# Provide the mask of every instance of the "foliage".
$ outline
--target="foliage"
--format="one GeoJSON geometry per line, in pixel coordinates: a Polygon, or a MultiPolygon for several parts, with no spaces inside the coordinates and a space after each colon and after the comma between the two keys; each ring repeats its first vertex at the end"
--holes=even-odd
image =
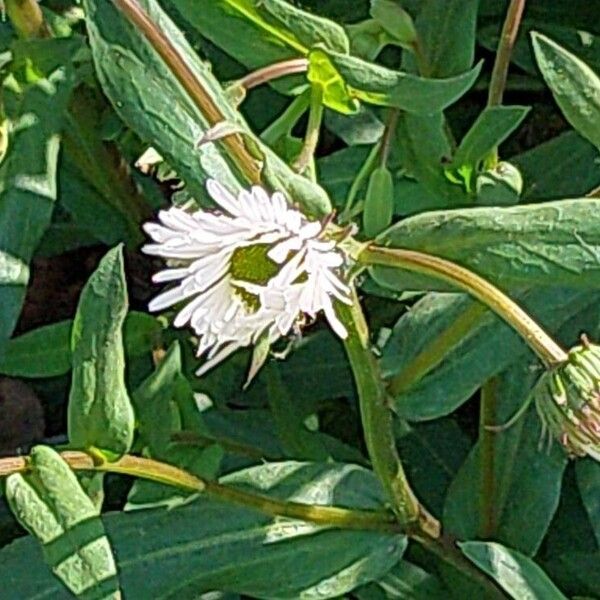
{"type": "MultiPolygon", "coordinates": [[[[565,349],[600,337],[600,57],[599,0],[422,0],[210,0],[6,0],[7,19],[0,26],[0,375],[23,380],[42,399],[47,436],[0,459],[5,501],[0,516],[0,548],[5,598],[199,598],[210,592],[221,598],[516,598],[598,597],[597,559],[600,554],[600,467],[590,456],[570,463],[560,438],[546,447],[545,427],[529,404],[530,392],[546,369],[555,373],[565,349]],[[144,223],[171,204],[191,210],[214,208],[205,189],[210,178],[236,193],[254,184],[281,191],[349,255],[346,275],[358,298],[352,306],[334,305],[349,335],[341,341],[319,320],[284,340],[237,352],[198,379],[194,332],[147,313],[151,275],[161,264],[140,254],[144,223]],[[503,24],[519,31],[513,49],[500,34],[503,24]]],[[[0,408],[7,437],[21,426],[0,387],[0,408]]],[[[579,415],[596,415],[600,368],[588,366],[594,388],[579,415]]]]}

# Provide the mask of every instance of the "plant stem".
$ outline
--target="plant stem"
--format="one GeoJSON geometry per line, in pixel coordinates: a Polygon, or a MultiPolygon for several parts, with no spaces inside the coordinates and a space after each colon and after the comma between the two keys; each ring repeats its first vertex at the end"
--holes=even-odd
{"type": "MultiPolygon", "coordinates": [[[[280,516],[302,520],[320,525],[345,529],[374,530],[390,533],[404,533],[403,528],[396,521],[392,514],[381,511],[350,509],[328,506],[311,505],[276,499],[212,481],[203,480],[174,466],[147,458],[125,455],[115,462],[99,461],[87,453],[75,451],[66,451],[61,453],[61,457],[75,470],[116,473],[136,477],[179,488],[194,493],[201,493],[213,499],[245,506],[275,517],[280,516]]],[[[27,457],[0,458],[0,478],[18,472],[26,472],[29,468],[27,457]]]]}
{"type": "MultiPolygon", "coordinates": [[[[178,50],[135,0],[112,0],[115,5],[141,33],[152,47],[159,55],[179,82],[208,123],[210,128],[227,119],[211,97],[178,50]]],[[[260,183],[260,177],[261,171],[258,163],[245,146],[242,136],[238,134],[233,134],[218,141],[224,145],[238,168],[250,184],[260,183]]]]}
{"type": "Polygon", "coordinates": [[[496,494],[496,468],[495,461],[496,449],[495,445],[497,437],[495,433],[489,430],[489,426],[497,423],[497,412],[496,379],[492,378],[483,385],[481,390],[479,440],[480,448],[480,469],[479,512],[480,516],[478,538],[488,539],[494,536],[497,527],[496,516],[497,499],[496,494]]]}
{"type": "Polygon", "coordinates": [[[234,82],[234,85],[243,87],[246,91],[268,82],[274,79],[293,74],[303,73],[307,71],[308,67],[308,60],[305,58],[297,58],[283,61],[271,64],[251,72],[234,82]]]}
{"type": "Polygon", "coordinates": [[[310,103],[311,90],[307,90],[293,99],[282,114],[274,121],[260,134],[260,138],[268,145],[272,146],[276,142],[284,135],[288,133],[306,110],[310,103]]]}
{"type": "Polygon", "coordinates": [[[395,132],[399,117],[399,109],[390,109],[387,118],[386,126],[380,142],[379,151],[380,164],[383,168],[387,165],[391,144],[395,132]]]}
{"type": "Polygon", "coordinates": [[[502,104],[503,95],[506,83],[508,70],[512,53],[521,21],[525,6],[526,0],[511,0],[503,26],[496,56],[491,78],[488,97],[488,106],[494,106],[502,104]]]}
{"type": "Polygon", "coordinates": [[[413,528],[432,538],[437,538],[440,534],[440,525],[420,504],[410,487],[397,451],[393,427],[393,416],[387,402],[388,398],[376,361],[369,347],[368,329],[358,300],[355,295],[352,306],[339,305],[338,313],[348,332],[345,342],[345,347],[354,376],[358,394],[365,443],[375,472],[380,480],[400,523],[409,528],[413,528]]]}
{"type": "Polygon", "coordinates": [[[388,248],[371,245],[363,247],[355,258],[361,263],[371,265],[380,265],[399,268],[435,277],[469,293],[497,314],[518,332],[549,369],[567,361],[567,354],[542,327],[535,322],[523,309],[491,283],[469,270],[443,258],[411,250],[388,248]]]}
{"type": "MultiPolygon", "coordinates": [[[[63,451],[61,456],[74,471],[108,472],[135,477],[175,487],[193,493],[203,494],[212,499],[237,505],[256,510],[270,516],[302,520],[326,527],[355,530],[370,530],[393,534],[407,534],[443,560],[463,572],[490,592],[492,598],[499,596],[493,582],[466,560],[450,538],[435,539],[422,530],[412,531],[406,529],[391,512],[342,508],[330,506],[312,505],[276,499],[231,486],[201,479],[174,466],[146,458],[126,455],[114,462],[102,461],[87,453],[76,451],[63,451]]],[[[25,473],[30,469],[28,456],[0,458],[0,477],[5,477],[14,473],[25,473]]]]}
{"type": "Polygon", "coordinates": [[[308,168],[314,156],[318,142],[323,112],[323,87],[319,84],[311,84],[311,91],[309,113],[307,129],[302,149],[293,166],[294,170],[301,174],[308,168]]]}
{"type": "Polygon", "coordinates": [[[357,195],[366,180],[375,166],[380,150],[380,141],[372,146],[370,151],[366,159],[360,168],[352,183],[346,199],[345,206],[340,216],[339,221],[341,223],[347,223],[350,219],[352,208],[357,195]]]}

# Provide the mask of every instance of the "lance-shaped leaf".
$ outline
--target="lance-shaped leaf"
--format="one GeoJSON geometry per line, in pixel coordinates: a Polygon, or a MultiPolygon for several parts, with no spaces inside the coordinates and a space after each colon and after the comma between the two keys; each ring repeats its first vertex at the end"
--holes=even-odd
{"type": "Polygon", "coordinates": [[[95,447],[119,454],[127,452],[132,445],[134,426],[134,414],[126,388],[124,375],[125,365],[122,330],[128,304],[121,245],[106,254],[82,291],[71,335],[72,363],[72,382],[69,399],[68,416],[68,430],[70,442],[74,447],[83,448],[95,447]]]}
{"type": "Polygon", "coordinates": [[[189,187],[190,191],[201,203],[206,196],[204,186],[207,177],[215,178],[233,191],[240,190],[240,183],[234,174],[233,162],[225,145],[229,137],[197,147],[197,143],[221,121],[237,125],[244,131],[242,144],[258,170],[262,166],[262,179],[271,187],[285,191],[292,200],[304,206],[307,211],[319,215],[327,214],[331,209],[329,198],[321,187],[290,169],[282,160],[251,133],[240,113],[236,111],[208,65],[200,60],[182,33],[162,10],[157,0],[139,0],[139,5],[164,36],[163,45],[169,44],[185,63],[191,74],[204,90],[206,106],[201,109],[193,102],[175,75],[144,36],[113,3],[96,0],[85,0],[86,20],[96,71],[105,92],[124,121],[167,160],[189,187]]]}
{"type": "MultiPolygon", "coordinates": [[[[476,24],[479,5],[479,0],[429,0],[418,3],[418,12],[415,23],[419,36],[423,60],[430,75],[434,77],[446,77],[456,75],[463,72],[471,67],[473,62],[476,43],[476,24]]],[[[414,55],[406,52],[402,60],[409,64],[414,62],[414,55]]]]}
{"type": "MultiPolygon", "coordinates": [[[[65,69],[59,68],[50,76],[26,87],[21,98],[15,98],[15,111],[9,111],[13,124],[7,153],[0,169],[0,355],[15,326],[21,307],[29,278],[29,263],[49,224],[57,194],[56,171],[60,143],[59,131],[71,87],[65,69]]],[[[5,102],[13,95],[10,91],[5,94],[5,102]]]]}
{"type": "MultiPolygon", "coordinates": [[[[384,350],[382,361],[383,372],[390,382],[390,389],[395,398],[394,408],[402,418],[416,421],[434,419],[449,414],[465,402],[490,378],[500,373],[515,361],[534,361],[525,343],[512,328],[478,302],[463,294],[449,294],[429,293],[399,319],[384,350]]],[[[515,295],[515,299],[544,326],[554,332],[571,317],[597,304],[597,293],[593,291],[553,288],[543,288],[515,295]]],[[[581,330],[576,327],[565,338],[571,342],[581,330]]]]}
{"type": "Polygon", "coordinates": [[[332,52],[326,52],[332,64],[346,83],[351,96],[371,104],[395,107],[409,112],[421,114],[432,114],[442,110],[456,101],[471,87],[477,78],[481,69],[481,63],[470,70],[455,76],[443,79],[431,79],[417,76],[401,71],[395,71],[359,58],[332,52]]]}
{"type": "Polygon", "coordinates": [[[348,53],[349,43],[343,28],[335,22],[300,9],[288,2],[281,0],[217,0],[201,5],[193,0],[169,0],[170,4],[176,7],[183,17],[203,35],[247,67],[254,68],[301,54],[306,55],[311,48],[317,45],[337,52],[348,53]],[[244,42],[249,39],[254,40],[251,45],[244,42]]]}
{"type": "MultiPolygon", "coordinates": [[[[596,288],[600,282],[600,223],[597,217],[600,207],[600,200],[586,198],[504,208],[494,207],[428,212],[406,219],[390,229],[380,237],[380,242],[388,246],[420,251],[455,261],[498,284],[505,290],[533,286],[548,286],[567,285],[579,288],[596,288]]],[[[416,276],[399,269],[377,268],[372,270],[377,281],[383,285],[399,290],[415,289],[446,290],[452,289],[428,277],[416,276]]]]}
{"type": "MultiPolygon", "coordinates": [[[[181,354],[179,346],[176,342],[169,349],[155,370],[135,391],[132,395],[137,417],[139,434],[136,443],[142,447],[145,455],[177,466],[202,478],[215,479],[223,453],[219,445],[207,443],[207,447],[179,445],[173,441],[175,435],[183,430],[201,435],[209,433],[198,410],[190,384],[181,374],[181,354]]],[[[189,499],[190,493],[176,488],[140,479],[136,480],[129,494],[126,509],[146,508],[150,506],[165,505],[171,507],[189,499]]]]}
{"type": "MultiPolygon", "coordinates": [[[[204,591],[220,589],[260,598],[333,598],[342,596],[354,588],[382,577],[400,560],[406,545],[406,536],[383,532],[334,529],[295,520],[270,517],[242,506],[201,498],[188,505],[170,511],[153,510],[107,515],[105,525],[119,561],[120,577],[125,598],[197,598],[204,591]]],[[[372,473],[353,464],[314,464],[287,462],[266,464],[229,475],[221,482],[271,497],[306,503],[378,510],[384,506],[379,485],[372,473]]],[[[41,595],[47,600],[58,600],[61,596],[57,584],[41,569],[32,568],[38,559],[31,539],[16,541],[0,551],[6,584],[18,600],[30,600],[41,595]]]]}
{"type": "MultiPolygon", "coordinates": [[[[54,573],[72,593],[79,597],[117,600],[120,596],[116,567],[109,542],[107,538],[97,509],[81,487],[75,475],[64,460],[51,447],[39,446],[32,450],[29,464],[30,470],[25,474],[13,474],[6,479],[6,497],[12,510],[19,521],[42,545],[44,558],[54,573]]],[[[19,594],[10,589],[10,593],[16,598],[19,594]]]]}
{"type": "Polygon", "coordinates": [[[556,600],[568,600],[565,596],[534,561],[521,553],[496,543],[486,542],[464,542],[459,544],[462,551],[472,562],[489,575],[515,600],[533,599],[556,600]]]}
{"type": "Polygon", "coordinates": [[[600,149],[600,77],[585,63],[570,52],[540,33],[532,32],[532,39],[536,60],[544,78],[565,117],[578,133],[587,139],[600,149]]]}
{"type": "Polygon", "coordinates": [[[465,165],[474,166],[487,155],[490,151],[501,143],[518,127],[529,111],[529,107],[521,106],[492,106],[484,109],[462,140],[454,155],[451,167],[458,168],[465,165]]]}
{"type": "MultiPolygon", "coordinates": [[[[68,373],[71,369],[72,356],[71,349],[71,332],[73,323],[70,319],[40,327],[12,339],[8,342],[5,355],[0,361],[0,373],[14,377],[31,378],[41,378],[56,377],[68,373]]],[[[146,313],[130,311],[125,319],[123,335],[126,356],[135,357],[150,353],[160,338],[161,327],[156,319],[146,313]]]]}

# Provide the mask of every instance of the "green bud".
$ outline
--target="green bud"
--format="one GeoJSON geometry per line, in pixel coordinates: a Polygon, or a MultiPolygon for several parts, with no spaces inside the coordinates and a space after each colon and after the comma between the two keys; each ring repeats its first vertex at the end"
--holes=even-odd
{"type": "Polygon", "coordinates": [[[368,184],[363,215],[363,227],[365,235],[369,237],[374,237],[391,224],[393,215],[394,205],[394,187],[392,175],[389,170],[384,165],[373,170],[370,176],[368,184]]]}
{"type": "Polygon", "coordinates": [[[478,203],[485,205],[512,205],[518,203],[523,187],[523,182],[521,174],[515,166],[507,162],[500,162],[493,168],[478,175],[476,182],[476,188],[478,203]]]}
{"type": "Polygon", "coordinates": [[[403,47],[413,47],[417,39],[417,33],[412,18],[398,3],[391,0],[372,0],[370,14],[393,39],[403,47]]]}
{"type": "Polygon", "coordinates": [[[600,346],[592,344],[584,337],[581,345],[573,348],[569,351],[567,361],[543,375],[533,392],[537,410],[546,431],[560,442],[571,456],[583,456],[588,455],[600,461],[600,346]]]}

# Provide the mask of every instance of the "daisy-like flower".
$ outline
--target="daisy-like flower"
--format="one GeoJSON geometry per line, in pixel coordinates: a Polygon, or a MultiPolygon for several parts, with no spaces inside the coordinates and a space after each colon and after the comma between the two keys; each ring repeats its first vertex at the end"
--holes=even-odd
{"type": "Polygon", "coordinates": [[[201,210],[191,213],[176,207],[161,211],[158,216],[160,223],[148,223],[143,227],[155,243],[144,246],[143,252],[167,258],[174,266],[155,275],[152,280],[158,283],[173,282],[178,283],[153,299],[148,307],[152,311],[159,311],[186,301],[173,320],[176,327],[191,326],[199,338],[198,355],[207,358],[196,374],[201,375],[241,347],[253,345],[264,335],[271,343],[288,333],[304,314],[314,317],[323,310],[333,330],[343,339],[348,334],[334,312],[333,299],[350,304],[350,289],[340,278],[339,271],[344,263],[344,257],[333,241],[323,239],[323,223],[310,220],[299,211],[289,206],[284,195],[278,191],[269,196],[263,188],[256,186],[235,196],[215,180],[208,180],[206,190],[222,211],[201,210]]]}

